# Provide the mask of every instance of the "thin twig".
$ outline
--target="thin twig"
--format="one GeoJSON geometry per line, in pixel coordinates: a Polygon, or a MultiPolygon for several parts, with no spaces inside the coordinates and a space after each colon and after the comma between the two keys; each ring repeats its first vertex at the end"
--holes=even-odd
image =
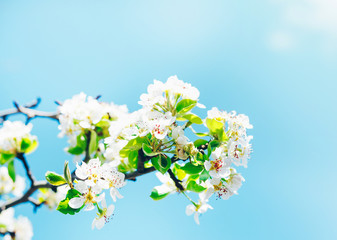
{"type": "Polygon", "coordinates": [[[31,186],[33,186],[35,181],[35,178],[32,173],[30,169],[27,161],[24,155],[25,154],[19,153],[18,153],[16,157],[23,163],[27,176],[29,179],[31,183],[31,186]]]}
{"type": "Polygon", "coordinates": [[[175,185],[180,191],[184,191],[185,190],[183,186],[181,184],[182,181],[176,178],[176,177],[170,168],[169,170],[168,168],[168,171],[170,178],[174,181],[175,185]]]}

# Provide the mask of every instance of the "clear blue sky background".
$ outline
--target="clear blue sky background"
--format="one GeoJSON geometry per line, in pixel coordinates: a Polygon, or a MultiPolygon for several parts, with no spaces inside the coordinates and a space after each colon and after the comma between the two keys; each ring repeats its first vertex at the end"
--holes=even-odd
{"type": "MultiPolygon", "coordinates": [[[[337,238],[336,146],[337,34],[337,14],[332,1],[297,0],[249,1],[187,1],[37,0],[0,0],[0,109],[10,108],[13,99],[22,103],[29,102],[39,95],[43,99],[41,109],[51,111],[55,109],[54,100],[64,100],[81,91],[94,96],[102,94],[103,100],[128,105],[130,110],[136,110],[139,96],[154,79],[165,81],[167,77],[177,74],[179,78],[191,83],[201,90],[201,100],[209,109],[213,106],[230,111],[234,110],[248,115],[255,128],[249,132],[254,136],[253,142],[254,152],[247,169],[239,169],[247,180],[237,195],[226,201],[212,199],[211,204],[215,209],[201,216],[201,225],[197,227],[192,218],[185,215],[185,208],[188,203],[183,196],[174,195],[156,203],[148,197],[152,187],[159,183],[153,174],[141,178],[135,183],[131,182],[121,191],[125,198],[117,202],[117,210],[114,218],[102,231],[90,230],[94,212],[68,216],[42,208],[34,215],[30,205],[23,205],[16,208],[16,214],[28,215],[34,226],[34,239],[148,239],[333,239],[337,238]]],[[[36,152],[29,156],[29,162],[38,179],[43,179],[46,170],[61,171],[64,161],[72,158],[63,152],[67,140],[57,138],[58,130],[55,122],[39,119],[32,122],[35,126],[32,132],[40,138],[40,146],[36,152]]],[[[204,117],[207,112],[200,112],[204,117]]]]}

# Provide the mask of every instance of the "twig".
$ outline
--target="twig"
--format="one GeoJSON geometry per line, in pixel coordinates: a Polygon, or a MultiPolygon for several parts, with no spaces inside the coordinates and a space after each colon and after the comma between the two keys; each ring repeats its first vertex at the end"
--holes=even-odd
{"type": "Polygon", "coordinates": [[[184,191],[185,190],[183,186],[181,184],[182,181],[176,178],[176,177],[170,168],[169,170],[168,168],[168,172],[170,176],[170,177],[174,182],[176,187],[181,191],[184,191]]]}
{"type": "Polygon", "coordinates": [[[41,111],[24,107],[19,105],[15,100],[13,103],[19,114],[20,113],[25,114],[27,118],[26,123],[27,123],[32,119],[37,117],[48,118],[58,121],[59,121],[58,118],[59,113],[57,112],[49,112],[41,111]]]}
{"type": "Polygon", "coordinates": [[[26,159],[24,155],[25,154],[19,153],[18,153],[16,157],[23,163],[27,176],[29,179],[31,183],[31,186],[33,186],[35,181],[35,178],[32,173],[30,169],[26,159]]]}
{"type": "MultiPolygon", "coordinates": [[[[20,113],[17,108],[15,108],[6,110],[0,112],[0,124],[8,118],[8,116],[13,115],[20,113]]],[[[37,99],[30,103],[24,105],[24,107],[30,109],[35,108],[40,104],[41,100],[42,99],[38,97],[37,99]]]]}

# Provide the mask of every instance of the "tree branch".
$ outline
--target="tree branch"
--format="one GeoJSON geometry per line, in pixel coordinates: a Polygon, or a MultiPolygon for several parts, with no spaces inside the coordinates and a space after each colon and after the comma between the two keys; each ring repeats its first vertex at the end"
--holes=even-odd
{"type": "Polygon", "coordinates": [[[29,108],[23,107],[25,106],[21,106],[16,102],[14,101],[13,103],[18,113],[22,113],[22,114],[26,115],[27,118],[26,123],[27,123],[32,119],[38,117],[53,119],[54,120],[59,121],[58,117],[60,113],[56,112],[49,112],[41,111],[29,108]]]}
{"type": "MultiPolygon", "coordinates": [[[[6,110],[0,112],[0,124],[8,118],[8,116],[13,115],[20,113],[17,108],[15,108],[6,110]]],[[[41,100],[41,98],[37,98],[37,99],[30,103],[24,105],[24,107],[30,109],[35,108],[40,104],[41,100]]]]}
{"type": "Polygon", "coordinates": [[[31,183],[31,186],[33,186],[35,181],[35,178],[32,173],[27,162],[25,157],[23,153],[18,153],[16,157],[23,163],[27,176],[29,179],[31,183]]]}
{"type": "Polygon", "coordinates": [[[176,187],[181,191],[184,191],[185,190],[183,186],[181,184],[182,181],[176,178],[176,177],[170,168],[169,170],[168,168],[168,172],[170,176],[170,177],[174,182],[176,187]]]}

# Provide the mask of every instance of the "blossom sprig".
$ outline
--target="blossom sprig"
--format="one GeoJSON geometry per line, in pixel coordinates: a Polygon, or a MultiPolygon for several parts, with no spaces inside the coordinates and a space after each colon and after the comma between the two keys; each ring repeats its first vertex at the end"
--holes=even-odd
{"type": "Polygon", "coordinates": [[[200,94],[198,89],[172,75],[165,83],[156,80],[148,86],[147,93],[141,95],[139,103],[142,107],[134,112],[128,113],[125,108],[107,104],[99,101],[82,93],[64,102],[60,108],[60,135],[67,135],[70,139],[70,146],[67,151],[75,156],[85,153],[85,158],[77,164],[75,175],[77,179],[74,183],[69,170],[67,180],[66,175],[59,177],[55,175],[54,179],[57,184],[68,184],[70,188],[64,200],[59,203],[58,210],[66,214],[75,214],[82,209],[90,211],[97,208],[97,216],[93,221],[92,226],[100,229],[113,213],[114,205],[107,206],[104,190],[109,190],[113,202],[122,197],[118,190],[125,185],[124,174],[131,176],[137,176],[155,170],[159,171],[156,174],[162,184],[153,188],[150,197],[155,200],[160,200],[174,193],[183,194],[191,203],[186,210],[187,215],[194,213],[195,221],[199,224],[199,215],[213,208],[208,204],[213,194],[219,199],[227,199],[236,194],[244,181],[243,177],[237,172],[236,167],[246,167],[252,151],[250,142],[253,136],[247,135],[247,130],[252,128],[247,116],[233,112],[226,112],[213,108],[207,112],[207,117],[203,119],[193,112],[195,107],[206,108],[199,101],[200,94]],[[204,132],[195,132],[194,125],[207,128],[204,132]],[[194,201],[191,197],[193,193],[198,195],[199,201],[194,201]],[[115,115],[106,110],[112,106],[115,115]]]}
{"type": "MultiPolygon", "coordinates": [[[[75,173],[77,180],[75,180],[74,184],[67,182],[66,178],[51,172],[47,173],[46,178],[51,184],[60,185],[68,183],[70,188],[65,197],[58,205],[57,210],[65,214],[73,215],[83,209],[86,211],[91,211],[97,208],[97,216],[93,222],[93,226],[99,229],[103,227],[102,223],[102,219],[108,220],[109,216],[113,213],[114,205],[107,207],[104,190],[108,190],[112,200],[116,202],[117,198],[122,198],[123,196],[119,193],[118,189],[124,187],[125,183],[125,176],[109,163],[104,163],[102,164],[99,158],[89,159],[88,163],[82,162],[81,166],[78,163],[75,173]]],[[[69,166],[65,163],[66,168],[69,166]]]]}
{"type": "Polygon", "coordinates": [[[117,105],[113,103],[100,102],[97,98],[94,98],[83,93],[75,95],[70,99],[65,100],[58,108],[59,114],[60,130],[59,137],[68,136],[70,146],[66,149],[69,153],[77,156],[85,153],[89,157],[94,153],[99,154],[99,141],[109,136],[108,129],[111,123],[129,112],[126,105],[117,105]]]}
{"type": "MultiPolygon", "coordinates": [[[[29,154],[36,150],[38,146],[38,142],[37,137],[31,134],[31,132],[33,125],[30,123],[27,125],[20,121],[16,121],[12,122],[7,120],[3,124],[3,125],[0,129],[0,165],[7,165],[8,174],[14,183],[16,180],[16,175],[15,171],[14,162],[15,157],[21,158],[25,154],[29,154]]],[[[22,178],[18,178],[21,183],[22,178]]]]}

